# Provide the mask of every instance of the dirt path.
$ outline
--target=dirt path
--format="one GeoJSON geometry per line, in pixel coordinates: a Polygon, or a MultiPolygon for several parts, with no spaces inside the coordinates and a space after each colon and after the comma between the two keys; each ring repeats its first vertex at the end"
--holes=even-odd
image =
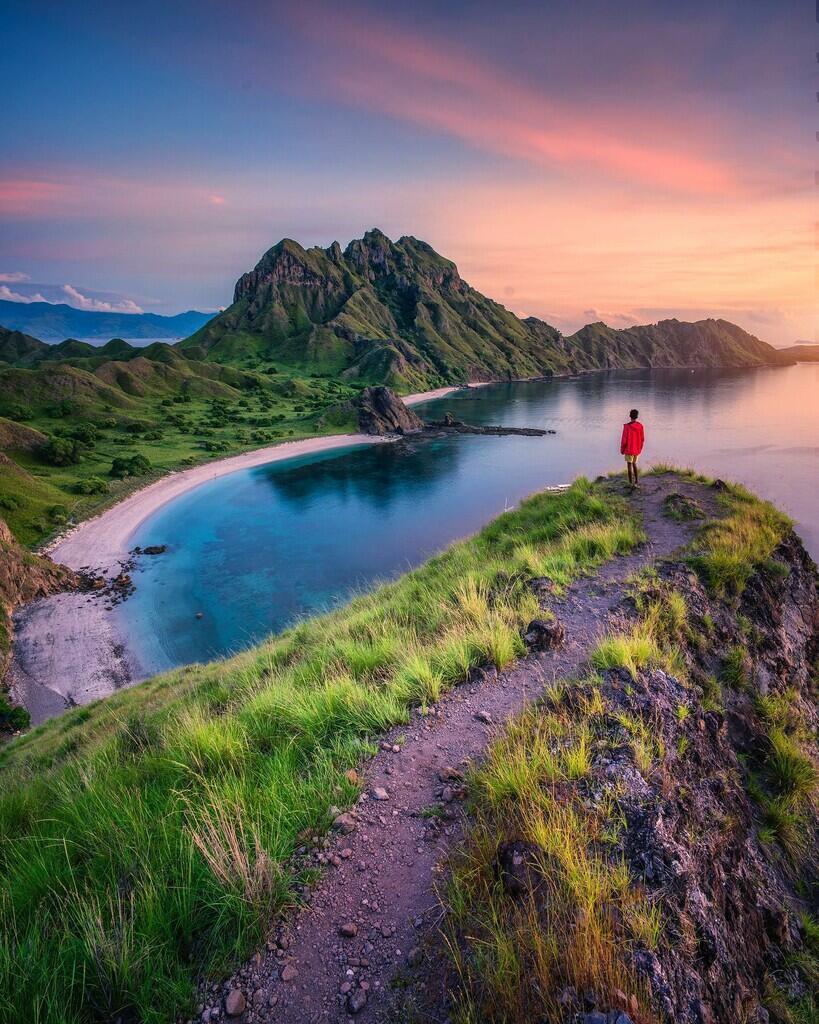
{"type": "Polygon", "coordinates": [[[328,863],[326,873],[306,897],[308,905],[285,921],[265,948],[229,982],[211,989],[201,1020],[221,1020],[246,999],[247,1008],[233,1017],[249,1024],[317,1024],[327,1022],[401,1020],[390,1011],[392,985],[416,965],[425,933],[436,925],[437,904],[434,889],[445,854],[462,833],[463,817],[448,777],[482,754],[495,728],[538,696],[549,681],[578,672],[605,629],[609,613],[623,598],[628,578],[655,560],[668,555],[690,539],[694,527],[662,516],[662,501],[670,491],[680,491],[703,500],[704,487],[669,476],[644,478],[642,491],[631,500],[642,513],[649,541],[640,551],[605,564],[595,577],[579,580],[551,607],[566,626],[566,644],[561,650],[525,658],[505,672],[485,671],[443,698],[428,716],[414,715],[411,724],[384,736],[380,752],[366,765],[366,787],[355,812],[356,823],[351,833],[333,835],[311,858],[328,863]]]}

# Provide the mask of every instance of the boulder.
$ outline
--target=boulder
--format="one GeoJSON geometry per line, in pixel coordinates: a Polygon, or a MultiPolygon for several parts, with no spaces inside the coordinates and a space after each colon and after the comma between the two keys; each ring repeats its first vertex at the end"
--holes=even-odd
{"type": "Polygon", "coordinates": [[[530,650],[539,651],[553,650],[562,646],[565,640],[565,629],[562,623],[557,619],[549,620],[535,619],[530,622],[523,635],[524,642],[530,650]]]}
{"type": "Polygon", "coordinates": [[[403,435],[417,433],[423,429],[423,424],[419,417],[400,400],[389,387],[367,387],[361,394],[358,400],[358,413],[359,429],[364,433],[374,435],[398,434],[403,435]]]}

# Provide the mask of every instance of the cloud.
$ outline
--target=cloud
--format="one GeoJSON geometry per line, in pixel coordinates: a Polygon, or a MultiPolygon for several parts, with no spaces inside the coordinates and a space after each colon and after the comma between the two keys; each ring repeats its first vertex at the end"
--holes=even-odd
{"type": "Polygon", "coordinates": [[[69,303],[77,308],[91,311],[133,313],[141,313],[145,311],[130,299],[122,299],[114,303],[94,298],[84,295],[70,284],[62,285],[62,290],[69,299],[69,303]]]}
{"type": "Polygon", "coordinates": [[[688,193],[717,194],[738,184],[735,171],[704,150],[702,137],[678,138],[665,119],[632,110],[619,115],[610,109],[573,103],[515,78],[501,67],[448,43],[439,42],[392,22],[348,9],[332,9],[320,2],[302,4],[293,16],[300,31],[318,45],[334,40],[326,60],[317,65],[329,92],[350,104],[383,113],[457,138],[476,147],[543,167],[599,172],[627,181],[688,193]]]}
{"type": "Polygon", "coordinates": [[[5,285],[0,285],[0,299],[8,301],[22,303],[26,304],[34,302],[49,302],[42,294],[38,292],[32,295],[25,295],[9,288],[5,285]]]}
{"type": "Polygon", "coordinates": [[[225,197],[218,194],[211,194],[207,196],[207,201],[212,205],[220,206],[224,205],[226,201],[225,197]]]}
{"type": "Polygon", "coordinates": [[[5,273],[0,273],[0,282],[15,283],[24,282],[30,280],[29,275],[21,272],[9,272],[5,273]]]}
{"type": "Polygon", "coordinates": [[[66,185],[58,182],[17,178],[0,180],[0,212],[6,215],[40,213],[44,207],[64,198],[67,190],[66,185]]]}

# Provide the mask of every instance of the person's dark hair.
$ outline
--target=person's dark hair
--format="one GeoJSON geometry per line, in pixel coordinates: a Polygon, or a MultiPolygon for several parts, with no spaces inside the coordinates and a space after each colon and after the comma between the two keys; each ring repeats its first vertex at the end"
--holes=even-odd
{"type": "Polygon", "coordinates": [[[636,409],[631,409],[629,415],[631,420],[633,421],[637,419],[639,415],[639,411],[636,409]]]}

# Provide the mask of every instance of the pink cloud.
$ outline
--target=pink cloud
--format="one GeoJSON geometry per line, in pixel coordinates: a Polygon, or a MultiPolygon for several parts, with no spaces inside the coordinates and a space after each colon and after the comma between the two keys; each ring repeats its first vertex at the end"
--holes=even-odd
{"type": "Polygon", "coordinates": [[[9,272],[5,273],[0,273],[0,282],[15,283],[24,282],[30,280],[29,275],[21,272],[9,272]]]}
{"type": "Polygon", "coordinates": [[[541,166],[600,172],[633,182],[685,192],[717,193],[736,184],[736,173],[720,160],[703,151],[703,141],[690,136],[682,141],[674,136],[672,126],[634,110],[618,115],[609,109],[581,107],[551,97],[537,88],[518,81],[500,68],[393,23],[362,17],[346,6],[342,12],[319,3],[300,4],[293,16],[300,30],[320,46],[332,38],[332,50],[315,66],[329,92],[354,104],[454,136],[474,146],[541,166]]]}
{"type": "Polygon", "coordinates": [[[63,198],[66,188],[63,184],[51,181],[19,179],[0,180],[0,213],[8,215],[13,214],[25,214],[37,211],[63,198]]]}

